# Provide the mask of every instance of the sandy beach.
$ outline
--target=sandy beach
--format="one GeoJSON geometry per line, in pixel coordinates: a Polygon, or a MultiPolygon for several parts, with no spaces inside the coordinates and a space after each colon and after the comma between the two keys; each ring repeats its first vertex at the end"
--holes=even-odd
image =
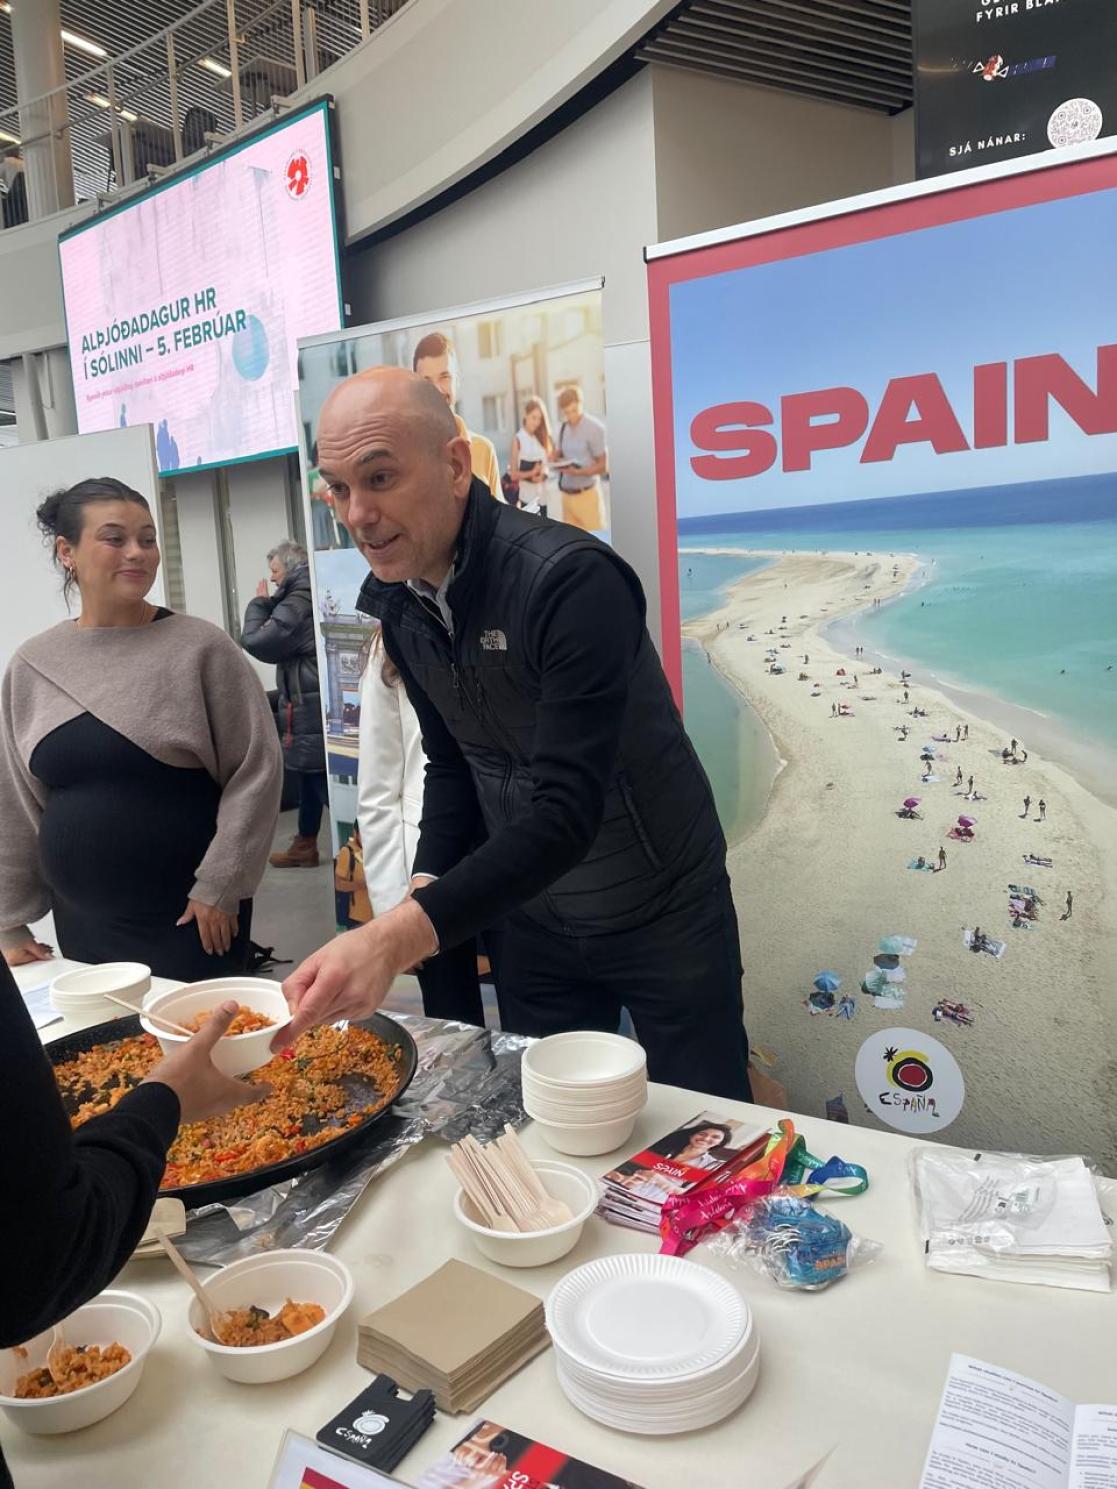
{"type": "Polygon", "coordinates": [[[683,627],[761,716],[783,761],[761,824],[729,847],[746,970],[746,1007],[751,1038],[776,1054],[775,1075],[787,1085],[792,1108],[823,1115],[825,1100],[842,1094],[854,1121],[868,1121],[852,1075],[857,1049],[877,1029],[901,1025],[931,1034],[958,1055],[967,1083],[965,1107],[944,1137],[960,1145],[1016,1149],[1028,1133],[1034,1151],[1090,1153],[1117,1173],[1117,898],[1117,812],[1020,736],[1027,763],[1002,764],[1006,734],[914,676],[905,693],[898,674],[870,675],[872,661],[840,652],[824,632],[831,622],[900,596],[920,567],[914,555],[840,552],[812,553],[692,547],[688,551],[770,558],[769,565],[732,585],[723,608],[683,627]],[[883,1009],[860,988],[882,937],[892,934],[917,938],[917,950],[905,960],[904,1007],[883,1009]],[[820,970],[836,971],[856,1005],[853,1019],[810,1013],[804,1002],[820,970]],[[1009,883],[1034,887],[1042,898],[1036,922],[1015,930],[1009,912],[1009,883]],[[1008,945],[1000,960],[965,949],[962,928],[977,926],[1008,945]],[[974,1016],[972,1028],[931,1018],[940,999],[965,1004],[974,1016]],[[946,835],[960,813],[976,817],[975,841],[959,843],[946,835]],[[907,868],[919,855],[936,864],[941,846],[948,857],[940,873],[907,868]],[[920,750],[933,743],[935,781],[923,782],[920,750]],[[918,820],[901,818],[896,811],[907,796],[921,797],[918,820]],[[1026,865],[1028,852],[1054,860],[1051,868],[1026,865]],[[1073,891],[1073,914],[1063,920],[1067,890],[1073,891]],[[965,799],[970,774],[980,799],[965,799]],[[785,672],[770,671],[769,648],[785,672]]]}

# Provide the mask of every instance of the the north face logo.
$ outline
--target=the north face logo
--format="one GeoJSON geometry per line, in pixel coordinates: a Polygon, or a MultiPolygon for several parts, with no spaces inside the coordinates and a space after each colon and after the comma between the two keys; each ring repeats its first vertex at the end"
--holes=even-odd
{"type": "Polygon", "coordinates": [[[504,632],[499,629],[490,629],[481,633],[480,642],[482,649],[493,651],[507,651],[508,647],[507,640],[504,632]]]}

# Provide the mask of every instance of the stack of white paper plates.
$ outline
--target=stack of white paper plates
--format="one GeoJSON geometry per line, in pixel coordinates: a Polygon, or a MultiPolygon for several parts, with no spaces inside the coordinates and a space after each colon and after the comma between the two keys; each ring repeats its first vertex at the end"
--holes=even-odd
{"type": "Polygon", "coordinates": [[[759,1371],[759,1349],[749,1308],[733,1285],[697,1262],[662,1255],[630,1254],[605,1257],[572,1271],[556,1286],[546,1304],[547,1324],[553,1340],[559,1381],[569,1400],[591,1418],[617,1429],[646,1434],[674,1433],[710,1425],[733,1413],[751,1394],[759,1371]]]}

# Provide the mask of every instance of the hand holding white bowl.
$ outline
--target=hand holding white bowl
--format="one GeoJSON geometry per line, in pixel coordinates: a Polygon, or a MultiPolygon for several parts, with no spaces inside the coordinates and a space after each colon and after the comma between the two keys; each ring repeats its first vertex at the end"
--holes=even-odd
{"type": "Polygon", "coordinates": [[[196,1035],[172,1053],[164,1056],[150,1072],[143,1083],[161,1083],[171,1088],[179,1098],[182,1123],[197,1121],[228,1112],[242,1105],[258,1102],[270,1094],[270,1088],[263,1084],[249,1084],[221,1073],[212,1063],[212,1052],[231,1024],[238,1010],[236,1002],[224,1002],[196,1035]]]}

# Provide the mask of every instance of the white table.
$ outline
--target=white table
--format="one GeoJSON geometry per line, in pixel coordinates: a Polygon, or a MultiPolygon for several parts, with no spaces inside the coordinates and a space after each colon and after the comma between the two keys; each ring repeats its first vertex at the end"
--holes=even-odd
{"type": "MultiPolygon", "coordinates": [[[[583,1417],[560,1393],[549,1349],[495,1392],[475,1415],[439,1416],[395,1474],[412,1480],[482,1415],[634,1481],[645,1489],[781,1489],[830,1448],[836,1448],[817,1489],[915,1489],[952,1350],[1023,1372],[1081,1402],[1117,1402],[1117,1302],[1110,1296],[951,1277],[927,1271],[919,1252],[906,1163],[915,1143],[900,1136],[796,1116],[811,1152],[824,1158],[834,1152],[868,1167],[872,1186],[863,1197],[829,1202],[856,1232],[885,1244],[879,1259],[819,1295],[784,1292],[750,1270],[732,1271],[700,1247],[690,1254],[732,1277],[752,1306],[761,1343],[761,1376],[755,1393],[738,1415],[698,1434],[648,1439],[613,1432],[583,1417]]],[[[282,1434],[288,1426],[311,1437],[371,1378],[355,1361],[357,1320],[455,1256],[544,1296],[568,1269],[604,1253],[656,1250],[654,1239],[592,1217],[575,1252],[547,1269],[502,1270],[480,1256],[451,1216],[452,1181],[440,1142],[428,1140],[372,1185],[338,1233],[331,1248],[356,1274],[356,1301],[323,1359],[300,1378],[269,1386],[238,1386],[219,1377],[187,1336],[187,1291],[163,1260],[131,1262],[114,1285],[145,1293],[163,1313],[163,1332],[132,1401],[106,1421],[75,1435],[35,1439],[2,1422],[4,1445],[18,1489],[53,1489],[65,1484],[121,1489],[264,1489],[282,1434]]],[[[633,1152],[703,1109],[734,1111],[748,1119],[774,1120],[776,1113],[655,1085],[626,1152],[633,1152]]],[[[522,1135],[528,1152],[545,1157],[550,1151],[530,1124],[522,1135]]],[[[609,1167],[610,1158],[567,1159],[597,1176],[609,1167]]]]}

